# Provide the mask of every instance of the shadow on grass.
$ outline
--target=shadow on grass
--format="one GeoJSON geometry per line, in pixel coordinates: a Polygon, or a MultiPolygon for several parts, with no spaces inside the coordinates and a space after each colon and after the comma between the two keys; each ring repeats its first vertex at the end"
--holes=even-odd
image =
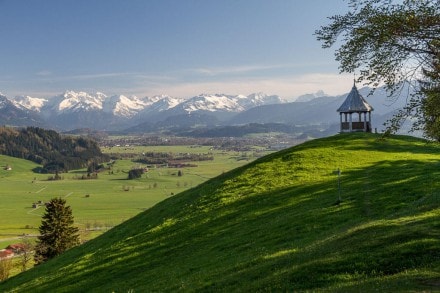
{"type": "Polygon", "coordinates": [[[32,172],[40,174],[48,174],[47,170],[42,167],[36,167],[32,169],[32,172]]]}
{"type": "Polygon", "coordinates": [[[340,149],[351,150],[355,150],[376,151],[392,153],[405,152],[416,154],[436,154],[440,153],[440,144],[419,138],[408,136],[392,135],[388,137],[383,137],[382,135],[361,133],[357,134],[342,134],[332,137],[337,142],[340,149]],[[359,139],[359,143],[352,143],[359,139]]]}
{"type": "Polygon", "coordinates": [[[368,283],[371,278],[383,279],[392,276],[399,280],[388,285],[393,289],[404,279],[410,287],[419,282],[418,275],[404,275],[404,271],[431,270],[440,265],[439,218],[425,215],[439,210],[439,162],[401,161],[382,161],[368,167],[342,173],[342,203],[334,206],[337,194],[334,178],[324,181],[301,184],[297,182],[289,186],[259,193],[242,193],[236,189],[236,199],[227,201],[221,192],[224,182],[246,170],[241,168],[211,180],[202,185],[168,199],[101,236],[26,274],[17,276],[5,282],[3,288],[7,288],[8,283],[25,284],[27,291],[45,292],[57,287],[72,291],[88,288],[95,291],[126,291],[132,289],[159,291],[192,290],[199,291],[228,291],[240,288],[246,291],[268,290],[272,291],[281,290],[286,291],[328,289],[337,286],[348,288],[353,282],[368,283]]]}

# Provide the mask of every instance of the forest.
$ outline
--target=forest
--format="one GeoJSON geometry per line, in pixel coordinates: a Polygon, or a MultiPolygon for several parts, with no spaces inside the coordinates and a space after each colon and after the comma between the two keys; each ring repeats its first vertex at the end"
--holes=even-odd
{"type": "Polygon", "coordinates": [[[67,136],[63,136],[52,130],[47,130],[36,127],[18,128],[0,127],[0,154],[30,160],[43,166],[37,171],[43,173],[66,172],[73,169],[83,168],[92,163],[101,163],[109,160],[108,156],[102,153],[97,143],[89,138],[67,136]]]}

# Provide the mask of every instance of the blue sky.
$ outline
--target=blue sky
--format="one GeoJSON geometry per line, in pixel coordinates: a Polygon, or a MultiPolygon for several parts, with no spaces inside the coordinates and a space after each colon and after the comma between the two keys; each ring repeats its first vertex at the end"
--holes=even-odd
{"type": "Polygon", "coordinates": [[[289,98],[322,90],[330,94],[346,93],[351,87],[352,76],[339,74],[338,65],[334,58],[334,49],[323,49],[313,34],[316,29],[328,22],[327,17],[336,14],[343,14],[348,8],[345,0],[126,0],[0,0],[1,23],[0,28],[0,92],[8,96],[27,95],[42,97],[56,95],[68,90],[144,96],[166,94],[181,97],[188,97],[203,93],[247,94],[255,92],[263,92],[289,98]]]}

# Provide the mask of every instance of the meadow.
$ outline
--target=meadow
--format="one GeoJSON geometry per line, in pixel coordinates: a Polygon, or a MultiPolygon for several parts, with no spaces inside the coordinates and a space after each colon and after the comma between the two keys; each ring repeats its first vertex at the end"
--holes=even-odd
{"type": "Polygon", "coordinates": [[[94,239],[48,262],[0,283],[0,291],[11,292],[173,292],[177,291],[196,292],[439,292],[440,276],[440,146],[417,138],[396,136],[384,140],[380,135],[359,133],[339,135],[311,141],[264,157],[225,173],[193,188],[168,198],[94,239]],[[341,191],[339,200],[337,176],[334,171],[341,169],[341,191]]]}
{"type": "Polygon", "coordinates": [[[236,152],[227,152],[214,150],[210,147],[186,146],[166,146],[144,147],[137,147],[119,147],[103,148],[103,152],[118,154],[132,154],[139,155],[147,151],[174,153],[212,153],[215,159],[211,161],[192,162],[198,167],[174,168],[150,168],[140,179],[132,180],[127,180],[128,172],[131,168],[142,165],[127,159],[116,160],[111,170],[100,172],[97,179],[84,180],[78,179],[86,174],[86,169],[76,170],[61,174],[63,180],[54,181],[48,180],[49,174],[41,174],[31,171],[40,166],[29,161],[0,155],[0,208],[2,212],[0,219],[0,249],[11,243],[16,243],[22,235],[34,236],[38,234],[38,229],[44,209],[44,203],[55,197],[63,197],[72,208],[76,225],[80,228],[82,240],[89,240],[118,224],[149,208],[159,202],[214,177],[246,163],[253,158],[247,156],[245,161],[240,159],[243,154],[236,152]],[[10,166],[13,170],[5,170],[4,166],[10,166]],[[35,208],[32,204],[40,202],[42,203],[35,208]],[[176,176],[180,169],[182,176],[176,176]]]}

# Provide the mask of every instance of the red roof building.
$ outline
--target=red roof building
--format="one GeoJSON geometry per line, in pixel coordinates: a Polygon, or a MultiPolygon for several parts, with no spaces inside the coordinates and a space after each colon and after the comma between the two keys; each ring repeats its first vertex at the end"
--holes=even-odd
{"type": "Polygon", "coordinates": [[[11,250],[7,249],[3,249],[1,250],[0,251],[0,259],[3,258],[9,258],[14,256],[14,252],[11,250]]]}

